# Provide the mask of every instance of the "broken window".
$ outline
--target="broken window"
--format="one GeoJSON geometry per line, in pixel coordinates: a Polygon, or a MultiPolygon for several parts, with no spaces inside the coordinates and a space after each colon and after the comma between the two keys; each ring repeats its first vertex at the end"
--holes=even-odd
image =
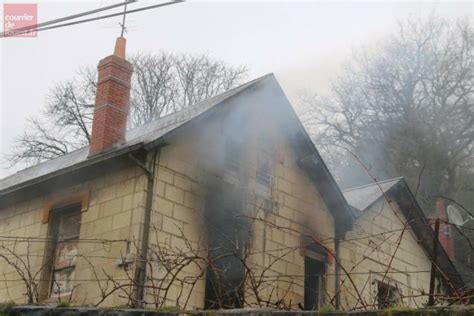
{"type": "Polygon", "coordinates": [[[51,221],[50,233],[50,237],[53,241],[53,247],[51,247],[50,254],[52,257],[49,296],[59,296],[72,293],[74,286],[74,277],[78,252],[78,247],[80,228],[80,218],[81,220],[80,204],[60,209],[54,211],[51,221]]]}
{"type": "Polygon", "coordinates": [[[387,308],[392,307],[400,303],[400,297],[401,297],[399,288],[377,280],[376,282],[377,298],[378,309],[383,309],[387,308]]]}
{"type": "Polygon", "coordinates": [[[324,295],[324,285],[325,263],[321,261],[316,260],[307,256],[305,256],[304,266],[305,270],[304,279],[304,310],[317,310],[320,306],[323,301],[324,295]]]}

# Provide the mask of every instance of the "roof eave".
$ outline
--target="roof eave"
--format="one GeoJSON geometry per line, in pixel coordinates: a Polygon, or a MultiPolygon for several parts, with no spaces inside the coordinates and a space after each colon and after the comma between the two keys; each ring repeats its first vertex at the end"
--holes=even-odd
{"type": "Polygon", "coordinates": [[[136,151],[140,149],[144,149],[144,145],[142,142],[137,144],[133,145],[96,155],[89,158],[83,161],[64,168],[27,181],[23,182],[0,191],[0,200],[4,197],[11,194],[24,189],[37,185],[48,180],[62,176],[77,170],[85,168],[98,163],[102,162],[136,151]]]}
{"type": "MultiPolygon", "coordinates": [[[[435,240],[434,232],[429,225],[428,220],[417,202],[415,197],[409,188],[405,180],[403,178],[394,186],[386,193],[394,194],[403,190],[409,198],[410,202],[413,206],[415,211],[415,215],[419,220],[418,222],[407,217],[407,214],[403,213],[409,222],[415,234],[420,234],[422,230],[426,232],[428,239],[418,236],[420,239],[423,246],[430,256],[432,256],[432,241],[435,240]]],[[[438,260],[443,260],[437,265],[443,265],[445,269],[444,273],[448,275],[449,279],[457,290],[464,286],[464,282],[452,261],[441,244],[438,239],[438,260]]],[[[401,209],[402,205],[400,205],[401,209]]]]}

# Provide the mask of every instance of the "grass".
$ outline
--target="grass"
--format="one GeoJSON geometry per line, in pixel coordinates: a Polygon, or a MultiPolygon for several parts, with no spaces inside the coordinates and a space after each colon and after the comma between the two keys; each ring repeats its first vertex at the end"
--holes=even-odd
{"type": "Polygon", "coordinates": [[[334,313],[338,312],[336,308],[334,306],[330,305],[325,305],[321,307],[318,311],[320,313],[334,313]]]}

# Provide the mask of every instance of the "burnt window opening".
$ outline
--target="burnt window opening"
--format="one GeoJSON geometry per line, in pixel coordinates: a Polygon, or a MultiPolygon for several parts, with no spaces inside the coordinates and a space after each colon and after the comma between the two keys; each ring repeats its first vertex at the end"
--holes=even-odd
{"type": "Polygon", "coordinates": [[[219,216],[223,214],[216,214],[214,221],[214,229],[208,229],[209,236],[209,251],[208,255],[210,264],[207,270],[206,280],[205,301],[205,309],[222,309],[243,308],[245,268],[244,270],[243,257],[247,244],[247,238],[245,234],[245,224],[237,217],[230,214],[238,214],[234,208],[223,209],[225,214],[228,214],[232,216],[219,216]]]}
{"type": "Polygon", "coordinates": [[[207,270],[205,294],[205,309],[230,309],[243,307],[244,289],[244,269],[239,250],[233,249],[222,250],[211,250],[209,255],[210,259],[210,264],[207,270]]]}
{"type": "Polygon", "coordinates": [[[224,164],[225,170],[235,173],[239,173],[240,172],[242,157],[243,150],[243,146],[242,141],[235,138],[227,138],[225,145],[225,162],[224,164]]]}
{"type": "Polygon", "coordinates": [[[304,276],[304,310],[317,310],[322,304],[324,300],[324,290],[325,284],[324,280],[325,270],[325,262],[319,261],[305,255],[304,262],[304,267],[305,271],[304,276]]]}
{"type": "Polygon", "coordinates": [[[393,307],[400,303],[400,299],[401,295],[399,288],[377,280],[376,283],[377,297],[377,301],[378,309],[384,309],[388,308],[393,307]]]}
{"type": "Polygon", "coordinates": [[[66,207],[52,211],[52,217],[50,218],[49,237],[52,241],[47,251],[47,258],[49,258],[49,276],[48,297],[56,297],[71,294],[74,288],[74,280],[78,250],[80,228],[81,212],[80,204],[76,204],[71,206],[66,207]]]}
{"type": "Polygon", "coordinates": [[[243,195],[239,188],[222,181],[217,181],[208,187],[208,195],[206,199],[205,214],[205,220],[208,238],[208,247],[209,265],[206,276],[205,305],[205,309],[239,308],[243,307],[244,281],[245,273],[243,261],[243,256],[248,240],[248,223],[242,215],[243,195]]]}

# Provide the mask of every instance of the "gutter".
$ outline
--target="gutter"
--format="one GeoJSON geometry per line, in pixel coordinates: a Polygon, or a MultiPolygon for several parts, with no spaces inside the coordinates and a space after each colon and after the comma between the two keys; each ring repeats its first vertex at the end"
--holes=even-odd
{"type": "Polygon", "coordinates": [[[143,148],[143,143],[138,144],[134,145],[113,151],[108,152],[94,156],[88,158],[83,161],[73,164],[69,166],[33,179],[11,186],[0,191],[0,198],[7,195],[26,188],[40,183],[63,175],[107,160],[128,153],[130,153],[139,149],[143,148]]]}
{"type": "Polygon", "coordinates": [[[335,223],[335,231],[334,246],[336,262],[335,267],[335,305],[336,309],[339,309],[341,304],[340,281],[341,276],[340,243],[344,238],[346,232],[352,229],[355,218],[351,208],[334,180],[330,174],[321,157],[315,152],[298,161],[299,165],[309,171],[308,174],[318,188],[323,187],[326,182],[329,190],[336,194],[331,195],[331,192],[324,192],[324,188],[320,191],[323,199],[334,217],[335,223]],[[327,195],[327,199],[323,198],[327,195]]]}
{"type": "Polygon", "coordinates": [[[341,273],[341,269],[340,265],[341,261],[340,256],[340,241],[344,239],[344,233],[341,234],[341,230],[336,227],[335,232],[335,255],[336,259],[335,270],[335,307],[338,311],[339,310],[341,306],[340,300],[341,294],[340,281],[341,273]]]}

